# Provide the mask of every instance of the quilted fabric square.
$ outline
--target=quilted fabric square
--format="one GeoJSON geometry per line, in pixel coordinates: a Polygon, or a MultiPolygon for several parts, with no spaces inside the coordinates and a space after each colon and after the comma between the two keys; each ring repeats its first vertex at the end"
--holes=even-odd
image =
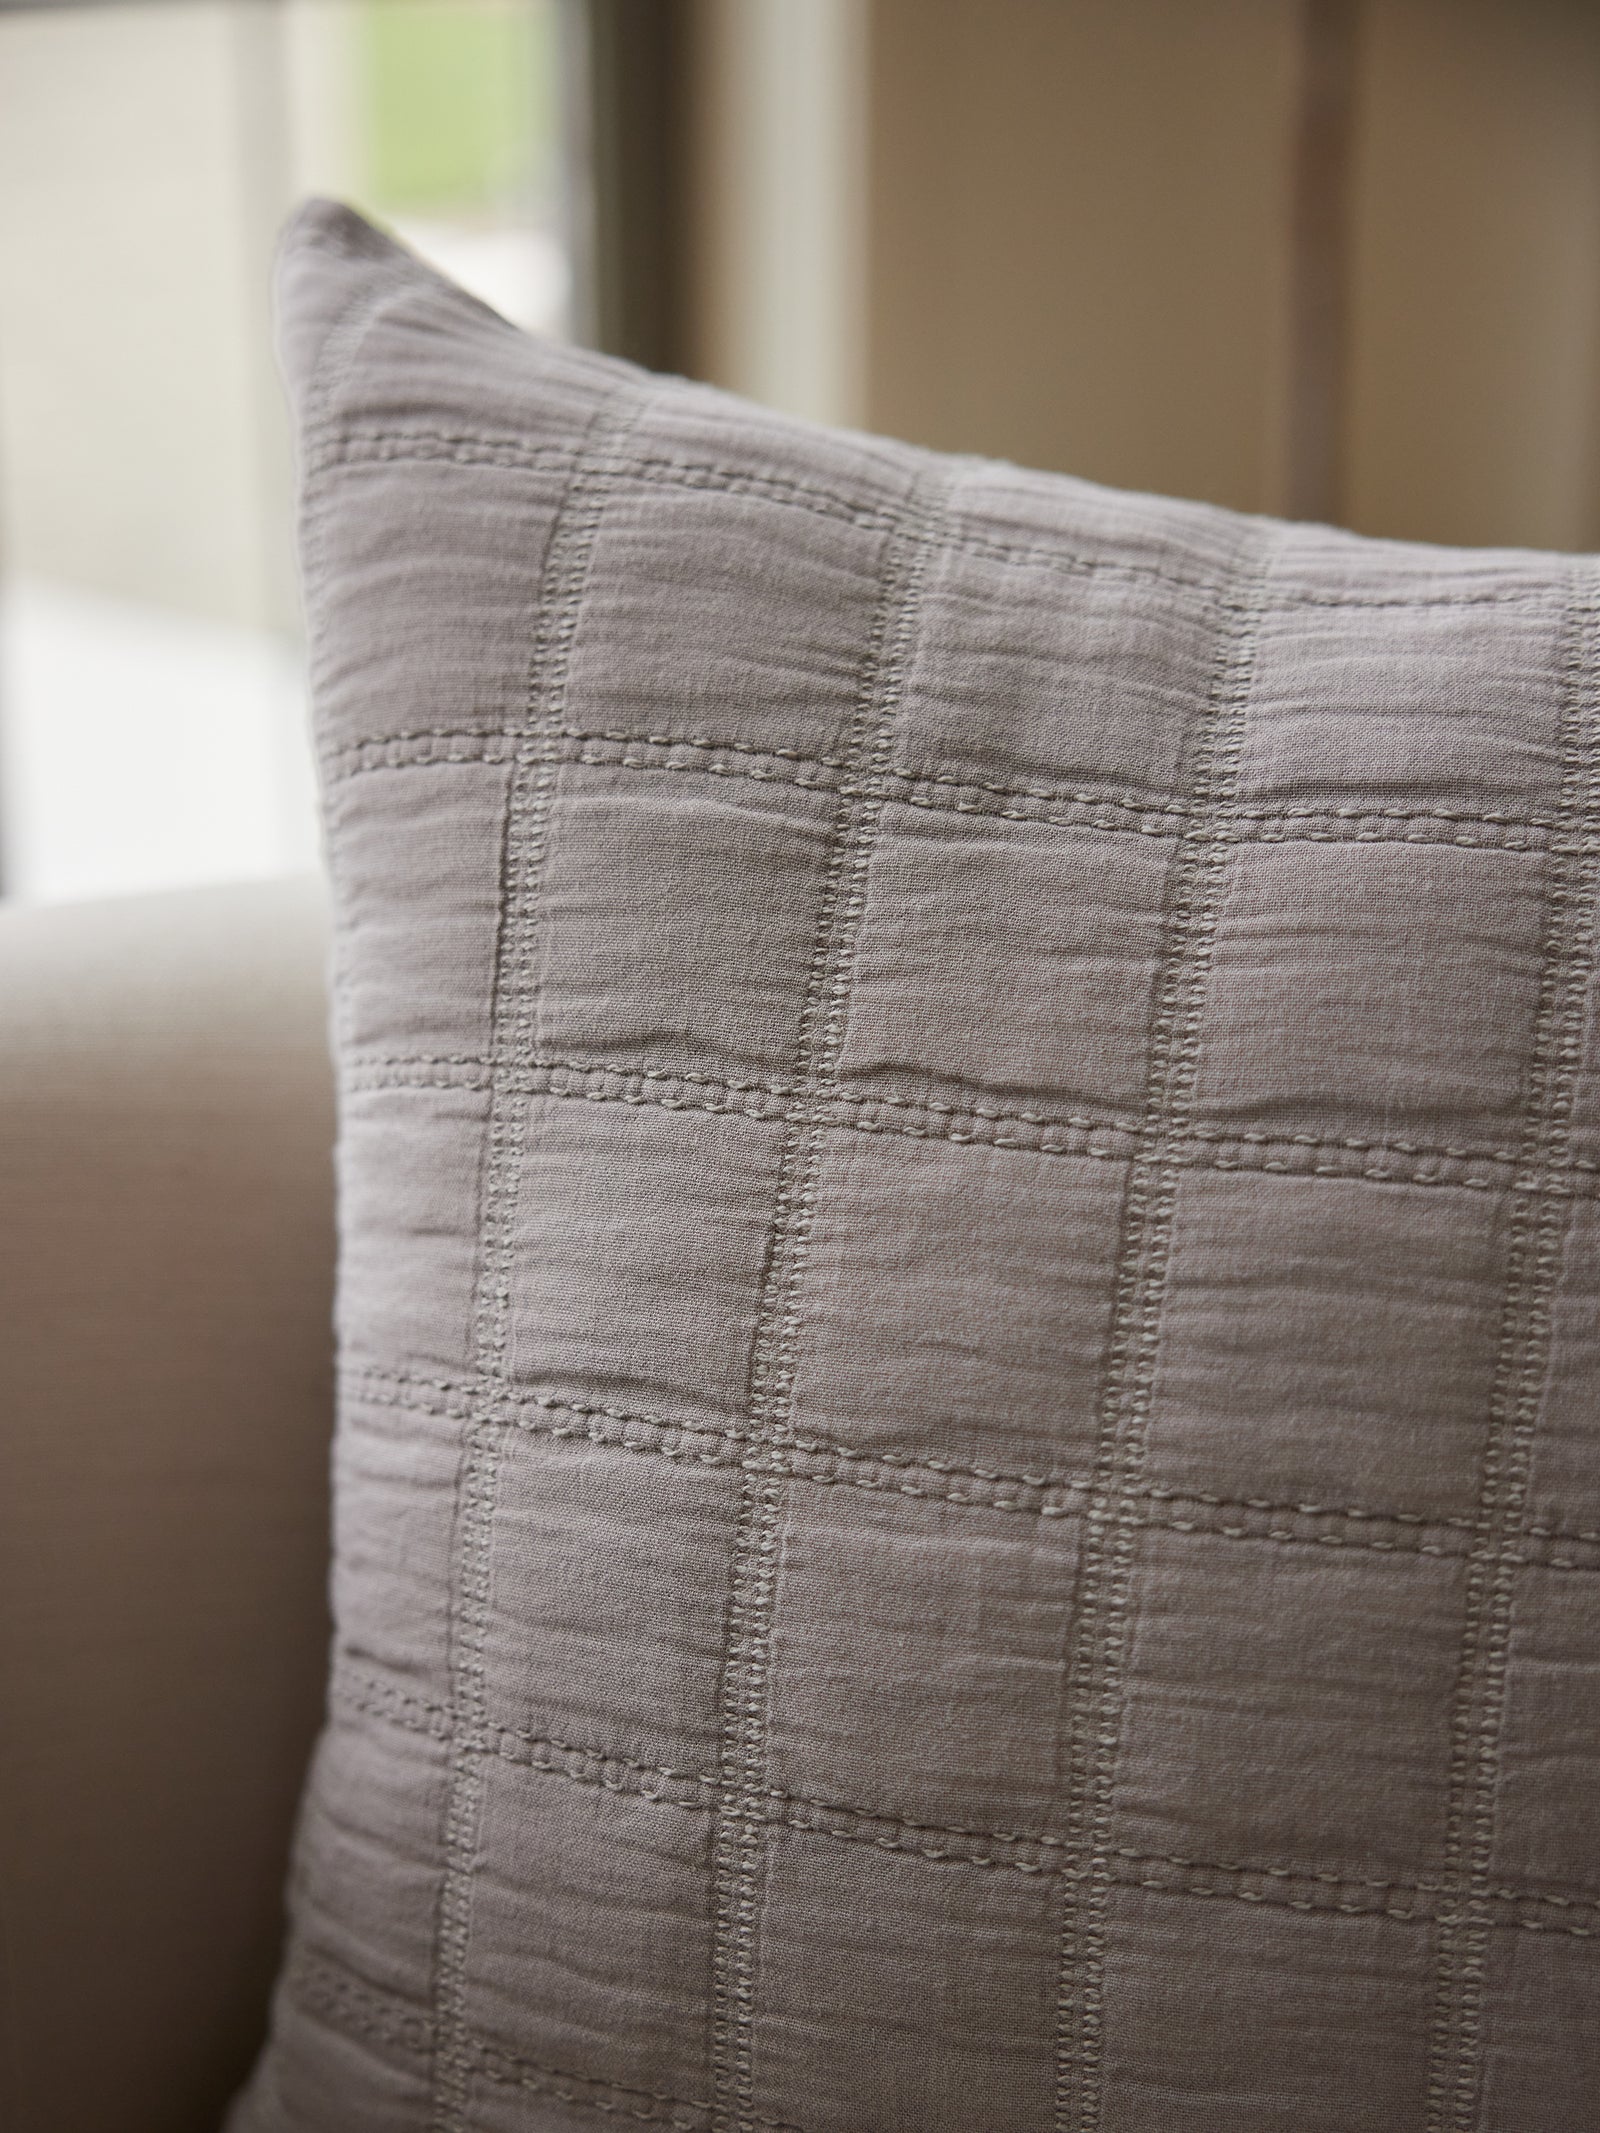
{"type": "Polygon", "coordinates": [[[1600,717],[1592,561],[1381,544],[804,427],[694,386],[523,337],[342,209],[311,206],[286,240],[282,328],[304,476],[304,563],[337,936],[335,1027],[342,1086],[335,1648],[326,1727],[306,1792],[274,2030],[233,2133],[559,2133],[618,2123],[731,2133],[1583,2133],[1600,2093],[1600,717]]]}

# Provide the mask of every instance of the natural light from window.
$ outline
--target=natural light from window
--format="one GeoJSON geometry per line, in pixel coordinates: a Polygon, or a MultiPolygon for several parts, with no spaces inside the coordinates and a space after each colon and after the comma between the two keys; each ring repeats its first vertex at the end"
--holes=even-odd
{"type": "Polygon", "coordinates": [[[169,0],[160,5],[12,11],[0,17],[0,889],[15,898],[55,900],[293,871],[315,863],[316,833],[293,559],[292,470],[271,342],[269,279],[274,232],[297,198],[314,190],[348,197],[520,325],[564,331],[569,269],[560,231],[556,0],[169,0]]]}

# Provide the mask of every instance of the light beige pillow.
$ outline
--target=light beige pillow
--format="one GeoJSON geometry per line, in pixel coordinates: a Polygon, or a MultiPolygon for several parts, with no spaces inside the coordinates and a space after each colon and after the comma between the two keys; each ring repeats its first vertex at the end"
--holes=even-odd
{"type": "Polygon", "coordinates": [[[305,559],[338,937],[342,1213],[336,1642],[327,1726],[307,1793],[277,2029],[234,2133],[667,2126],[842,2133],[1580,2131],[1600,2090],[1600,1089],[1593,1012],[1600,795],[1591,561],[1378,544],[814,429],[516,333],[341,209],[312,206],[289,234],[282,327],[305,464],[305,559]]]}

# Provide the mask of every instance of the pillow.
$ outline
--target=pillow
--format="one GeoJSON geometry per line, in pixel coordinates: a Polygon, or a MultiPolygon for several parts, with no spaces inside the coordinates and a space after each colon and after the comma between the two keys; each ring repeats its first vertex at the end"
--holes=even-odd
{"type": "Polygon", "coordinates": [[[1379,543],[807,427],[698,387],[525,338],[340,207],[312,205],[287,235],[281,326],[304,466],[304,563],[336,933],[335,1016],[342,1094],[335,1646],[326,1725],[305,1798],[275,2026],[235,2133],[655,2126],[799,2133],[1259,2133],[1588,2126],[1600,2071],[1600,1090],[1594,942],[1600,782],[1591,561],[1379,543]]]}

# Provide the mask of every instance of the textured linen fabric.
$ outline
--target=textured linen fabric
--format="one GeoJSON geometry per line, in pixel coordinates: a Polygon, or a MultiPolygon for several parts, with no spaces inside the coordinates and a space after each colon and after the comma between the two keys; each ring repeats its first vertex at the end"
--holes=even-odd
{"type": "Polygon", "coordinates": [[[342,1208],[335,1650],[328,1722],[307,1794],[275,2038],[233,2123],[239,2132],[565,2129],[613,2122],[803,2133],[1581,2132],[1600,2092],[1600,1084],[1595,918],[1600,799],[1593,562],[1369,542],[822,431],[516,333],[342,210],[314,205],[287,240],[283,333],[303,444],[306,570],[337,929],[342,1208]]]}

